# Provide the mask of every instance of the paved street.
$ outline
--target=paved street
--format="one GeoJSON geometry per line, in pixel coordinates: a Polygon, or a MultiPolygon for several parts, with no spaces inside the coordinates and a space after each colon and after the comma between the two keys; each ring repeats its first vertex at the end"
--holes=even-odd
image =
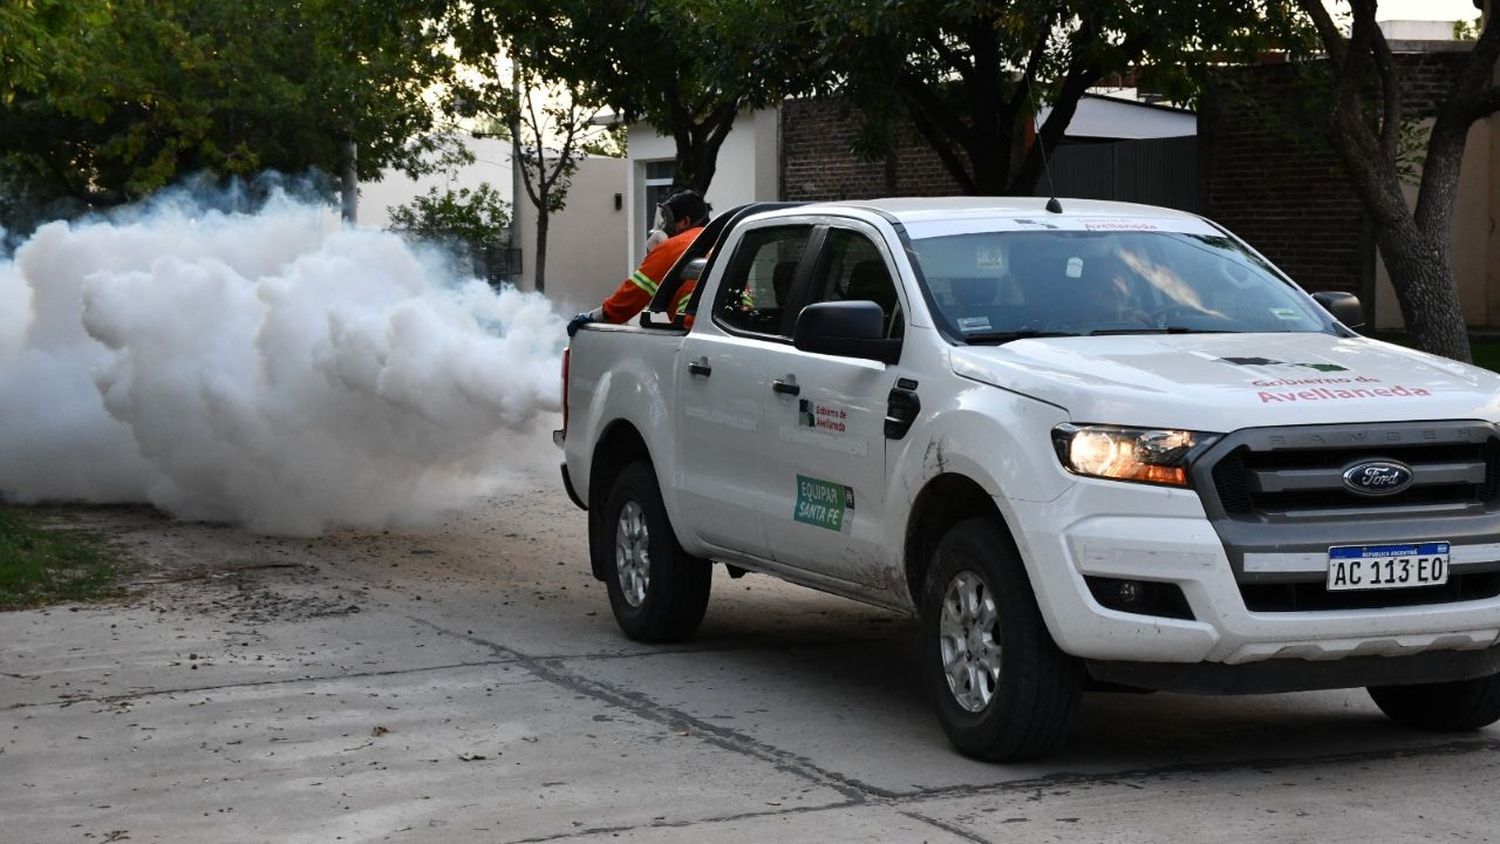
{"type": "Polygon", "coordinates": [[[702,634],[680,647],[643,647],[617,634],[602,587],[586,574],[583,514],[571,508],[549,472],[536,471],[509,492],[430,529],[344,533],[313,540],[268,540],[226,526],[177,524],[143,508],[90,508],[78,518],[114,532],[145,562],[124,605],[0,614],[0,838],[8,842],[193,841],[741,841],[1248,841],[1493,840],[1500,835],[1500,728],[1454,738],[1410,733],[1389,725],[1361,691],[1228,699],[1089,694],[1077,734],[1063,753],[1041,764],[992,766],[967,761],[951,752],[921,697],[908,619],[754,576],[732,581],[719,570],[702,634]]]}

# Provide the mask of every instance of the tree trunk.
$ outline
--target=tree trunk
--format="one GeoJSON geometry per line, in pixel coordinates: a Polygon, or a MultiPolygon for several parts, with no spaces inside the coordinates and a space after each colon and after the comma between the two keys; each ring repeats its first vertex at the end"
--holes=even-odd
{"type": "Polygon", "coordinates": [[[1377,242],[1392,282],[1408,330],[1422,350],[1463,362],[1472,362],[1472,352],[1452,267],[1450,239],[1445,231],[1440,237],[1424,234],[1415,225],[1377,226],[1377,242]]]}
{"type": "Polygon", "coordinates": [[[537,204],[536,252],[534,266],[534,286],[537,293],[545,293],[545,273],[549,219],[550,215],[545,202],[537,204]]]}
{"type": "Polygon", "coordinates": [[[342,219],[351,226],[357,222],[358,189],[357,168],[357,146],[353,138],[345,139],[341,147],[342,160],[341,177],[341,193],[342,219]]]}

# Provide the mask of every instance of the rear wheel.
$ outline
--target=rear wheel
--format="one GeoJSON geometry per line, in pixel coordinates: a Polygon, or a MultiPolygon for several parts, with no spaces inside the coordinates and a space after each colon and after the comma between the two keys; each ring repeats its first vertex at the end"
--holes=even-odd
{"type": "Polygon", "coordinates": [[[708,561],[688,555],[680,546],[668,520],[652,465],[640,460],[625,467],[616,478],[607,499],[604,513],[607,532],[603,547],[595,550],[605,556],[603,568],[612,611],[619,626],[629,638],[646,642],[670,642],[687,638],[697,629],[705,613],[713,571],[708,561]]]}
{"type": "Polygon", "coordinates": [[[989,761],[1016,761],[1038,758],[1055,749],[1067,736],[1081,693],[1084,673],[1080,663],[1060,650],[1046,630],[1021,561],[1008,535],[991,519],[970,519],[954,525],[939,543],[927,575],[920,608],[921,668],[925,685],[945,731],[955,748],[965,755],[989,761]]]}
{"type": "Polygon", "coordinates": [[[1500,721],[1500,673],[1468,680],[1430,684],[1368,687],[1368,692],[1379,708],[1396,723],[1415,729],[1437,732],[1458,732],[1478,729],[1500,721]]]}

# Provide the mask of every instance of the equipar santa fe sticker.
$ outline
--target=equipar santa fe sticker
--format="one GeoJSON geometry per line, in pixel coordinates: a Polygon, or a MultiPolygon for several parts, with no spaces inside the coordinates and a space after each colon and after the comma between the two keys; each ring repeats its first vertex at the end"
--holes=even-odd
{"type": "Polygon", "coordinates": [[[1271,368],[1279,377],[1305,369],[1319,373],[1324,377],[1282,377],[1257,379],[1251,382],[1262,404],[1271,403],[1299,402],[1380,398],[1424,398],[1432,395],[1431,391],[1422,387],[1410,387],[1398,384],[1386,384],[1377,378],[1363,375],[1342,375],[1336,373],[1349,373],[1349,368],[1337,364],[1284,362],[1260,357],[1225,357],[1220,361],[1238,366],[1271,368]]]}
{"type": "Polygon", "coordinates": [[[797,493],[793,514],[795,521],[847,534],[850,530],[852,512],[855,506],[854,492],[851,487],[801,475],[796,475],[797,493]]]}

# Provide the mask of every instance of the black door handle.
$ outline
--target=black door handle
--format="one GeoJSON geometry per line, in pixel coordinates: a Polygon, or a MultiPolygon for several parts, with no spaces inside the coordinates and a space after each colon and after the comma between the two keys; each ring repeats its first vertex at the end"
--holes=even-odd
{"type": "Polygon", "coordinates": [[[772,382],[772,390],[779,394],[791,396],[796,396],[800,394],[800,387],[794,383],[790,383],[780,380],[776,380],[772,382]]]}
{"type": "Polygon", "coordinates": [[[692,362],[688,367],[690,374],[697,376],[709,377],[712,371],[711,367],[705,363],[692,362]]]}

